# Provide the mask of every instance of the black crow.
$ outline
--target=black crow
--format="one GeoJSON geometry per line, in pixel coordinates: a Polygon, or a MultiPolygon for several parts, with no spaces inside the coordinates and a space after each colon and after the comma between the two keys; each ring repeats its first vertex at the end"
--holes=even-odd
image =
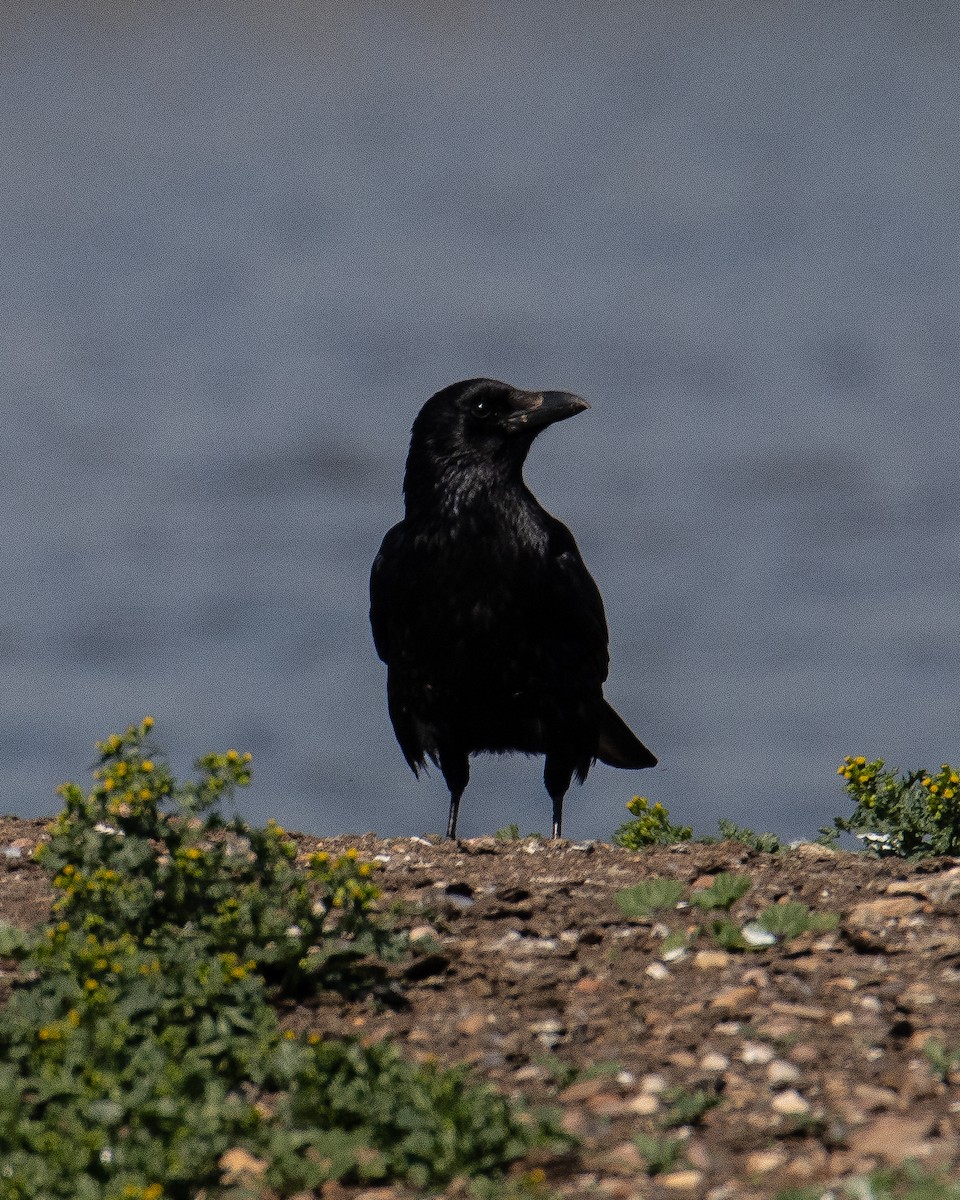
{"type": "Polygon", "coordinates": [[[469,755],[478,752],[545,754],[544,782],[553,806],[552,837],[560,837],[563,799],[574,775],[582,784],[594,760],[630,770],[651,767],[658,761],[605,700],[601,690],[608,671],[608,636],[602,598],[569,530],[542,507],[524,483],[522,467],[534,439],[544,427],[588,409],[587,401],[565,392],[524,392],[499,381],[481,378],[454,383],[427,400],[414,422],[404,481],[405,517],[386,534],[372,569],[370,618],[377,652],[388,667],[388,706],[397,741],[416,776],[429,759],[439,767],[451,794],[447,837],[455,838],[459,803],[469,778],[469,755]]]}

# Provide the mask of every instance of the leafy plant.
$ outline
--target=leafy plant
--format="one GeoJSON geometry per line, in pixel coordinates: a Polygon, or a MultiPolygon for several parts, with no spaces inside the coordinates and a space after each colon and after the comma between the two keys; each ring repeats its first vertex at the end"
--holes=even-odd
{"type": "Polygon", "coordinates": [[[622,912],[631,919],[643,919],[656,909],[674,909],[685,891],[684,883],[676,880],[660,877],[654,877],[617,893],[615,899],[622,912]]]}
{"type": "Polygon", "coordinates": [[[608,1061],[597,1062],[581,1068],[565,1062],[554,1054],[538,1055],[535,1061],[546,1070],[554,1087],[558,1090],[562,1090],[579,1081],[618,1074],[623,1069],[620,1063],[608,1061]]]}
{"type": "Polygon", "coordinates": [[[838,914],[813,912],[807,905],[799,902],[786,902],[769,906],[756,918],[756,924],[784,941],[794,938],[807,931],[823,932],[835,929],[839,922],[838,914]]]}
{"type": "Polygon", "coordinates": [[[522,836],[519,825],[515,823],[512,823],[495,831],[494,838],[501,841],[520,841],[522,836]]]}
{"type": "Polygon", "coordinates": [[[685,1138],[674,1138],[640,1133],[634,1136],[633,1141],[639,1152],[646,1161],[648,1174],[653,1176],[670,1172],[683,1160],[686,1143],[685,1138]]]}
{"type": "Polygon", "coordinates": [[[661,1121],[665,1129],[697,1124],[706,1113],[721,1102],[721,1096],[715,1091],[704,1089],[689,1090],[678,1086],[666,1092],[664,1096],[669,1106],[661,1121]]]}
{"type": "Polygon", "coordinates": [[[613,842],[626,849],[638,850],[654,845],[669,845],[688,840],[693,836],[691,827],[671,825],[667,808],[659,802],[651,805],[645,797],[635,796],[625,806],[635,819],[621,825],[613,835],[613,842]]]}
{"type": "Polygon", "coordinates": [[[691,904],[704,909],[716,909],[729,910],[735,902],[743,897],[752,888],[752,881],[749,876],[727,872],[721,872],[714,879],[711,885],[707,888],[694,891],[691,897],[691,904]]]}
{"type": "Polygon", "coordinates": [[[782,841],[773,832],[758,833],[748,828],[738,826],[734,821],[721,817],[718,821],[718,829],[722,840],[737,842],[755,850],[766,853],[781,853],[785,848],[782,841]]]}
{"type": "Polygon", "coordinates": [[[363,954],[399,952],[399,941],[378,922],[373,869],[355,854],[313,856],[301,869],[293,842],[275,824],[259,830],[220,817],[213,806],[250,778],[249,757],[233,751],[200,759],[198,781],[181,785],[146,743],[152,720],[102,742],[92,790],[62,788],[65,806],[39,856],[59,893],[47,927],[25,938],[0,930],[3,948],[21,960],[21,977],[0,1017],[0,1140],[4,1200],[172,1200],[224,1195],[223,1173],[232,1153],[257,1164],[266,1185],[280,1196],[319,1187],[327,1180],[402,1179],[417,1187],[440,1186],[454,1175],[491,1176],[553,1130],[551,1118],[528,1114],[463,1072],[408,1064],[392,1045],[303,1038],[281,1029],[269,998],[307,986],[350,990],[371,978],[360,969],[363,954]]]}
{"type": "Polygon", "coordinates": [[[753,948],[744,936],[741,926],[728,919],[718,919],[711,923],[710,929],[714,942],[723,949],[734,951],[741,951],[753,948]]]}
{"type": "Polygon", "coordinates": [[[949,1076],[960,1069],[960,1048],[952,1049],[937,1039],[930,1039],[923,1045],[923,1054],[927,1059],[935,1076],[943,1081],[947,1081],[949,1076]]]}
{"type": "Polygon", "coordinates": [[[868,762],[864,756],[847,756],[837,772],[845,780],[844,789],[856,805],[850,818],[835,818],[836,831],[851,833],[865,842],[868,852],[877,855],[894,855],[911,858],[960,853],[960,773],[947,762],[936,773],[919,770],[903,773],[885,770],[883,758],[868,762]]]}

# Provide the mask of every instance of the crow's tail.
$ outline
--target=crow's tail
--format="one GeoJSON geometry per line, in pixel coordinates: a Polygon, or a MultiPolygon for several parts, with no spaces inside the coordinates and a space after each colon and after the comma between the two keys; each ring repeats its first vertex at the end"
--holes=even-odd
{"type": "Polygon", "coordinates": [[[600,716],[600,723],[596,758],[603,762],[619,768],[640,769],[656,766],[658,758],[640,741],[623,720],[607,702],[603,701],[600,716]]]}

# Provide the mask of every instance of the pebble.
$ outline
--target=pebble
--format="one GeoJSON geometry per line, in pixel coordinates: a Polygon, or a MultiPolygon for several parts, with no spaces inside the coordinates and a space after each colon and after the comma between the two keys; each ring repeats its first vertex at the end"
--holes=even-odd
{"type": "Polygon", "coordinates": [[[409,931],[408,938],[411,943],[429,939],[439,940],[439,935],[435,928],[427,924],[416,926],[409,931]]]}
{"type": "Polygon", "coordinates": [[[732,1013],[744,1014],[752,1005],[758,994],[756,987],[749,985],[725,987],[714,996],[710,1003],[711,1008],[727,1010],[732,1013]]]}
{"type": "Polygon", "coordinates": [[[717,970],[726,968],[730,961],[730,954],[722,950],[701,950],[694,955],[694,966],[701,970],[717,970]]]}
{"type": "Polygon", "coordinates": [[[540,1042],[550,1050],[557,1045],[565,1031],[563,1024],[559,1021],[551,1019],[533,1023],[529,1027],[530,1032],[535,1035],[540,1042]]]}
{"type": "Polygon", "coordinates": [[[908,915],[919,911],[922,906],[921,901],[912,896],[889,896],[874,900],[862,902],[854,907],[847,916],[847,924],[858,927],[876,927],[891,919],[908,915]]]}
{"type": "Polygon", "coordinates": [[[747,944],[754,947],[764,947],[774,945],[777,940],[776,935],[756,924],[751,923],[744,926],[741,931],[741,935],[747,944]]]}
{"type": "Polygon", "coordinates": [[[736,1036],[740,1033],[741,1027],[740,1022],[730,1021],[721,1022],[714,1026],[713,1032],[718,1035],[725,1036],[736,1036]]]}
{"type": "Polygon", "coordinates": [[[666,1090],[668,1086],[667,1080],[663,1076],[656,1074],[647,1074],[642,1079],[640,1083],[641,1091],[646,1094],[658,1095],[666,1090]]]}
{"type": "Polygon", "coordinates": [[[769,1085],[773,1088],[781,1088],[797,1082],[801,1077],[801,1072],[797,1066],[783,1060],[772,1060],[767,1067],[767,1077],[769,1085]]]}
{"type": "Polygon", "coordinates": [[[23,856],[21,848],[13,845],[4,847],[2,853],[4,857],[11,859],[18,859],[23,856]]]}
{"type": "Polygon", "coordinates": [[[677,1191],[686,1190],[692,1190],[700,1186],[703,1176],[701,1172],[694,1170],[684,1170],[658,1176],[658,1181],[661,1186],[668,1189],[677,1191]]]}
{"type": "Polygon", "coordinates": [[[923,1157],[928,1148],[927,1137],[931,1129],[930,1118],[913,1118],[894,1115],[882,1115],[865,1127],[849,1134],[849,1149],[854,1154],[876,1157],[890,1163],[902,1163],[905,1159],[923,1157]]]}
{"type": "Polygon", "coordinates": [[[730,1059],[725,1055],[715,1052],[710,1052],[703,1057],[700,1063],[700,1068],[705,1071],[710,1072],[721,1072],[727,1070],[730,1065],[730,1059]]]}
{"type": "Polygon", "coordinates": [[[752,1065],[769,1063],[774,1058],[774,1051],[772,1047],[764,1043],[746,1042],[741,1050],[740,1057],[745,1064],[752,1065]]]}
{"type": "Polygon", "coordinates": [[[651,978],[660,981],[670,978],[670,973],[667,967],[661,962],[652,962],[645,968],[645,974],[651,978]]]}
{"type": "Polygon", "coordinates": [[[627,1113],[638,1116],[651,1116],[660,1110],[660,1102],[658,1096],[654,1094],[641,1094],[628,1101],[625,1106],[627,1113]]]}
{"type": "Polygon", "coordinates": [[[777,1094],[771,1104],[771,1109],[781,1115],[801,1115],[810,1112],[810,1103],[794,1089],[790,1089],[777,1094]]]}
{"type": "Polygon", "coordinates": [[[758,1174],[766,1174],[783,1166],[787,1160],[787,1154],[780,1147],[748,1154],[745,1164],[746,1172],[751,1175],[758,1174]]]}

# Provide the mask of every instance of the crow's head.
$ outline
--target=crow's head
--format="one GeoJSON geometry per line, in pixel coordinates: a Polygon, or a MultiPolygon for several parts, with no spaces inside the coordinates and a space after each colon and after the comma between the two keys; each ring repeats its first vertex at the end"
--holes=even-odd
{"type": "Polygon", "coordinates": [[[535,392],[518,389],[500,381],[480,377],[452,384],[432,396],[423,406],[413,425],[405,486],[408,495],[424,486],[432,491],[438,486],[459,489],[486,481],[519,478],[524,460],[536,435],[547,426],[588,409],[588,402],[573,394],[557,391],[535,392]]]}

